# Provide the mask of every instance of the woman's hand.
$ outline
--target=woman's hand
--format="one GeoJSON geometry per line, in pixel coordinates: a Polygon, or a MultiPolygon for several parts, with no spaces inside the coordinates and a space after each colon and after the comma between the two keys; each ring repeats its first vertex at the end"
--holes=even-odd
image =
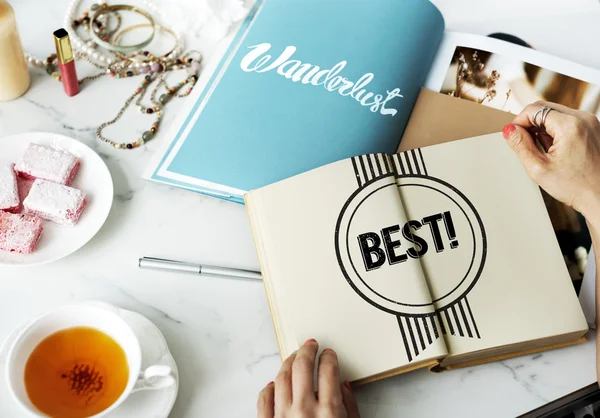
{"type": "MultiPolygon", "coordinates": [[[[600,266],[600,124],[596,116],[589,113],[575,110],[553,103],[537,102],[526,107],[524,111],[514,119],[513,123],[505,126],[503,133],[509,144],[519,157],[530,177],[550,195],[577,210],[586,218],[593,243],[596,265],[600,266]],[[533,122],[534,114],[543,106],[548,106],[555,110],[548,112],[545,122],[545,132],[535,127],[533,122]],[[546,152],[539,150],[535,144],[535,137],[546,152]]],[[[597,378],[600,379],[600,337],[597,341],[597,355],[596,364],[597,378]]],[[[600,267],[596,272],[596,288],[600,290],[600,267]]],[[[596,316],[600,319],[600,304],[596,305],[596,316]]]]}
{"type": "Polygon", "coordinates": [[[508,143],[520,158],[529,176],[549,194],[558,200],[572,207],[589,219],[600,217],[600,123],[594,114],[576,110],[557,104],[540,101],[528,106],[514,119],[513,123],[505,126],[503,133],[508,143]],[[534,126],[533,115],[543,106],[548,106],[554,109],[547,114],[545,122],[545,132],[534,126]],[[535,142],[536,137],[546,152],[537,148],[535,142]]]}
{"type": "Polygon", "coordinates": [[[285,360],[274,382],[269,383],[260,393],[258,401],[258,418],[360,418],[358,408],[349,383],[346,381],[340,385],[339,380],[339,366],[336,353],[330,349],[325,349],[319,357],[318,370],[318,392],[314,392],[313,376],[318,346],[316,340],[312,339],[305,342],[298,352],[292,355],[285,360]]]}

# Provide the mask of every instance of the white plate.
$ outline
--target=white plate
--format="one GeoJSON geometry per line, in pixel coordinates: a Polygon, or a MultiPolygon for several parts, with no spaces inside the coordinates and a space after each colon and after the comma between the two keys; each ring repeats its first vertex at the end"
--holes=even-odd
{"type": "Polygon", "coordinates": [[[50,133],[27,133],[0,138],[0,164],[7,164],[16,163],[25,151],[29,143],[35,143],[49,146],[71,153],[80,159],[82,165],[70,186],[83,190],[87,195],[87,202],[79,222],[74,226],[67,226],[59,225],[49,221],[44,221],[44,230],[33,254],[19,254],[0,251],[0,265],[8,265],[13,266],[42,264],[58,260],[78,250],[95,236],[106,220],[111,209],[113,198],[113,183],[109,170],[101,158],[91,149],[85,145],[73,139],[62,135],[50,133]]]}
{"type": "MultiPolygon", "coordinates": [[[[92,304],[112,311],[118,314],[131,326],[139,340],[142,351],[142,369],[154,364],[161,364],[170,366],[175,372],[176,379],[175,384],[165,389],[140,391],[132,394],[115,410],[106,416],[106,418],[167,418],[170,413],[177,398],[179,382],[177,366],[169,350],[166,342],[160,330],[150,321],[138,313],[126,310],[101,302],[81,302],[81,304],[92,304]]],[[[19,331],[29,323],[32,319],[17,327],[9,336],[0,349],[0,395],[1,399],[10,397],[4,378],[5,370],[5,362],[8,351],[19,331]]],[[[2,405],[2,416],[19,417],[20,408],[14,403],[10,405],[2,405]]]]}

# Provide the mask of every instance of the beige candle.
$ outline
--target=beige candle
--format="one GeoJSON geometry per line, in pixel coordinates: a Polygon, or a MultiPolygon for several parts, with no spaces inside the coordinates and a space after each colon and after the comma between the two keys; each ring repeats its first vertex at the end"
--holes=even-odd
{"type": "Polygon", "coordinates": [[[30,86],[30,77],[17,28],[14,13],[12,7],[4,0],[0,0],[0,102],[14,99],[24,94],[30,86]]]}

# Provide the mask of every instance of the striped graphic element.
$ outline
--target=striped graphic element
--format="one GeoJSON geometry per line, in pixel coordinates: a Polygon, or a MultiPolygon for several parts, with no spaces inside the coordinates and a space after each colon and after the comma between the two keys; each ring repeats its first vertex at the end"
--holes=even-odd
{"type": "MultiPolygon", "coordinates": [[[[481,338],[467,298],[465,295],[464,297],[443,308],[437,310],[437,322],[442,333],[448,335],[473,338],[481,338]]],[[[392,160],[394,169],[399,177],[421,176],[428,177],[428,171],[421,150],[417,149],[403,152],[392,156],[392,160]]]]}
{"type": "MultiPolygon", "coordinates": [[[[434,313],[426,315],[396,315],[406,353],[409,361],[414,359],[443,334],[448,335],[472,338],[481,338],[466,295],[447,306],[437,309],[434,313]]],[[[429,177],[421,149],[416,149],[388,156],[384,154],[370,154],[358,156],[351,159],[358,187],[361,188],[372,181],[394,173],[398,177],[429,177]]]]}
{"type": "Polygon", "coordinates": [[[415,358],[441,336],[441,327],[439,318],[435,314],[427,316],[409,316],[397,315],[397,319],[402,338],[404,342],[405,349],[409,362],[415,358]]]}
{"type": "Polygon", "coordinates": [[[481,339],[481,337],[469,304],[467,296],[465,296],[449,306],[436,311],[438,318],[442,325],[442,332],[449,335],[481,339]]]}
{"type": "Polygon", "coordinates": [[[351,158],[358,186],[360,188],[371,181],[388,175],[394,173],[393,167],[391,167],[387,156],[379,153],[380,154],[367,154],[351,158]]]}
{"type": "Polygon", "coordinates": [[[417,149],[418,150],[412,150],[397,154],[393,154],[392,158],[394,169],[399,177],[406,176],[428,176],[428,174],[421,150],[417,149]]]}

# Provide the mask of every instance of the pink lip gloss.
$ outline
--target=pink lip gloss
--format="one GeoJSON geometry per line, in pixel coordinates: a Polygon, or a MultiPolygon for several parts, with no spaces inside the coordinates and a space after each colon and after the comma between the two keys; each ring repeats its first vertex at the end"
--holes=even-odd
{"type": "Polygon", "coordinates": [[[53,32],[58,59],[58,63],[64,90],[69,97],[73,96],[79,93],[79,82],[77,76],[74,58],[69,36],[67,31],[62,28],[53,32]]]}

